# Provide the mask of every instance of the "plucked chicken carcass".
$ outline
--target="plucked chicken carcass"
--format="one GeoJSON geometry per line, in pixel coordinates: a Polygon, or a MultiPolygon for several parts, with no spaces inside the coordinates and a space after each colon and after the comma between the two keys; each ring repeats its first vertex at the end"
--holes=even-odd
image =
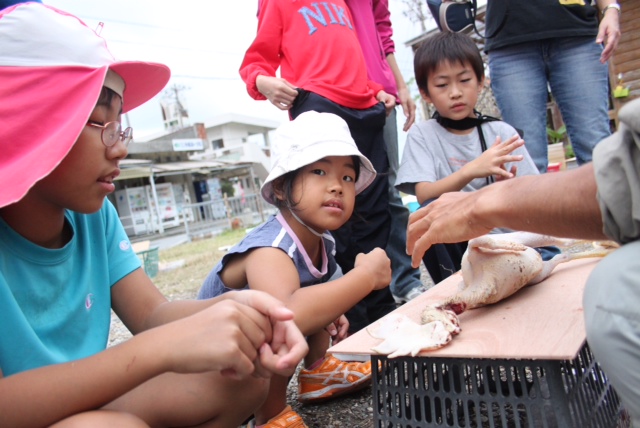
{"type": "Polygon", "coordinates": [[[590,257],[602,257],[616,247],[616,243],[593,244],[592,249],[577,253],[563,252],[544,262],[534,247],[555,246],[564,248],[581,242],[525,232],[510,233],[485,235],[469,241],[467,250],[463,256],[461,264],[462,281],[460,285],[460,291],[441,302],[428,306],[421,314],[421,325],[409,319],[387,318],[376,329],[367,329],[373,337],[383,339],[382,343],[371,350],[388,355],[392,357],[410,354],[414,356],[422,350],[437,349],[449,343],[454,335],[460,332],[459,320],[457,316],[467,310],[498,302],[512,295],[525,286],[536,284],[547,278],[558,264],[579,258],[590,257]]]}

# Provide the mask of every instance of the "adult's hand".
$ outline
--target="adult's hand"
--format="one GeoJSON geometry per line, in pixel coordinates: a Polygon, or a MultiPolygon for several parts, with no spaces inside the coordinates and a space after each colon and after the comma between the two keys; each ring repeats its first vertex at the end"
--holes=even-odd
{"type": "Polygon", "coordinates": [[[474,216],[476,202],[483,189],[475,192],[452,192],[441,195],[437,200],[418,210],[410,215],[407,233],[407,253],[412,256],[412,267],[418,267],[426,251],[433,245],[437,243],[454,243],[466,241],[472,238],[488,233],[493,227],[479,223],[474,216]]]}
{"type": "Polygon", "coordinates": [[[600,44],[604,43],[604,48],[601,54],[600,60],[602,64],[608,61],[615,51],[621,36],[621,33],[619,23],[619,12],[614,9],[607,10],[600,23],[598,33],[596,39],[596,43],[600,44]]]}

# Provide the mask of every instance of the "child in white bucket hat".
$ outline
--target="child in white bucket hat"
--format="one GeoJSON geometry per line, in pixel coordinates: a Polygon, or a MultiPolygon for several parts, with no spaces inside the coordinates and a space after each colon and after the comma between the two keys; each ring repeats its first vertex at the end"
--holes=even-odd
{"type": "Polygon", "coordinates": [[[37,3],[25,3],[0,10],[0,297],[0,426],[48,426],[61,422],[65,426],[192,426],[209,423],[238,427],[265,399],[271,373],[291,375],[309,347],[292,319],[294,314],[266,292],[236,293],[208,301],[168,302],[145,274],[114,209],[106,197],[111,192],[133,131],[120,127],[121,114],[149,100],[167,84],[170,74],[166,65],[115,61],[103,39],[77,18],[65,12],[37,3]],[[112,308],[134,335],[131,339],[106,350],[112,308]]]}
{"type": "MultiPolygon", "coordinates": [[[[329,231],[337,229],[347,222],[353,213],[356,195],[364,190],[374,179],[375,171],[369,161],[357,148],[345,121],[335,114],[309,111],[282,125],[276,132],[272,153],[272,169],[261,189],[264,199],[279,208],[279,212],[247,235],[241,242],[229,251],[207,277],[198,295],[203,300],[237,289],[263,290],[284,302],[295,314],[295,321],[309,342],[309,352],[305,359],[305,367],[298,375],[298,400],[302,402],[321,401],[360,389],[370,384],[371,363],[345,362],[326,354],[331,340],[336,343],[347,335],[348,323],[343,314],[370,292],[388,286],[391,278],[390,260],[380,247],[357,257],[354,269],[338,279],[331,280],[337,269],[335,258],[335,243],[329,231]]],[[[305,426],[299,415],[287,405],[287,386],[289,379],[285,376],[273,376],[267,402],[255,414],[256,426],[305,426]]]]}

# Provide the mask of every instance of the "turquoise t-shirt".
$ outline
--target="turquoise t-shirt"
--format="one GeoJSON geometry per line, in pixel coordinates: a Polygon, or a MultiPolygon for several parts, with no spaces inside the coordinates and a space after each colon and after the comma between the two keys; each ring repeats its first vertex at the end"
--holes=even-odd
{"type": "Polygon", "coordinates": [[[47,365],[71,361],[92,355],[105,349],[109,335],[111,302],[110,287],[141,265],[120,222],[116,210],[107,199],[100,211],[89,215],[66,211],[66,218],[73,230],[73,238],[62,249],[47,249],[34,244],[18,234],[0,218],[0,368],[5,376],[47,365]]]}

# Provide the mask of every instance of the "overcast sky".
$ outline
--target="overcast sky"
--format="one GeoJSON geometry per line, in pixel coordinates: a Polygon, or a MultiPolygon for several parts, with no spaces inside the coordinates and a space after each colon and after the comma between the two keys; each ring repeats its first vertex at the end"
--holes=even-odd
{"type": "MultiPolygon", "coordinates": [[[[287,121],[287,114],[280,111],[266,101],[256,101],[250,98],[238,73],[239,66],[246,50],[254,38],[257,25],[256,9],[258,0],[184,0],[169,3],[153,0],[43,0],[46,4],[65,10],[81,18],[93,29],[101,22],[105,23],[101,33],[115,57],[124,60],[144,60],[165,63],[172,69],[172,77],[168,87],[174,85],[184,88],[182,99],[185,103],[192,123],[205,122],[222,113],[237,113],[268,118],[281,122],[287,121]]],[[[401,0],[389,0],[397,52],[397,59],[406,81],[413,77],[412,52],[403,44],[421,33],[419,26],[412,23],[402,15],[405,7],[401,0]]],[[[162,94],[129,114],[129,119],[137,137],[142,139],[161,132],[163,128],[160,104],[162,94]]]]}

